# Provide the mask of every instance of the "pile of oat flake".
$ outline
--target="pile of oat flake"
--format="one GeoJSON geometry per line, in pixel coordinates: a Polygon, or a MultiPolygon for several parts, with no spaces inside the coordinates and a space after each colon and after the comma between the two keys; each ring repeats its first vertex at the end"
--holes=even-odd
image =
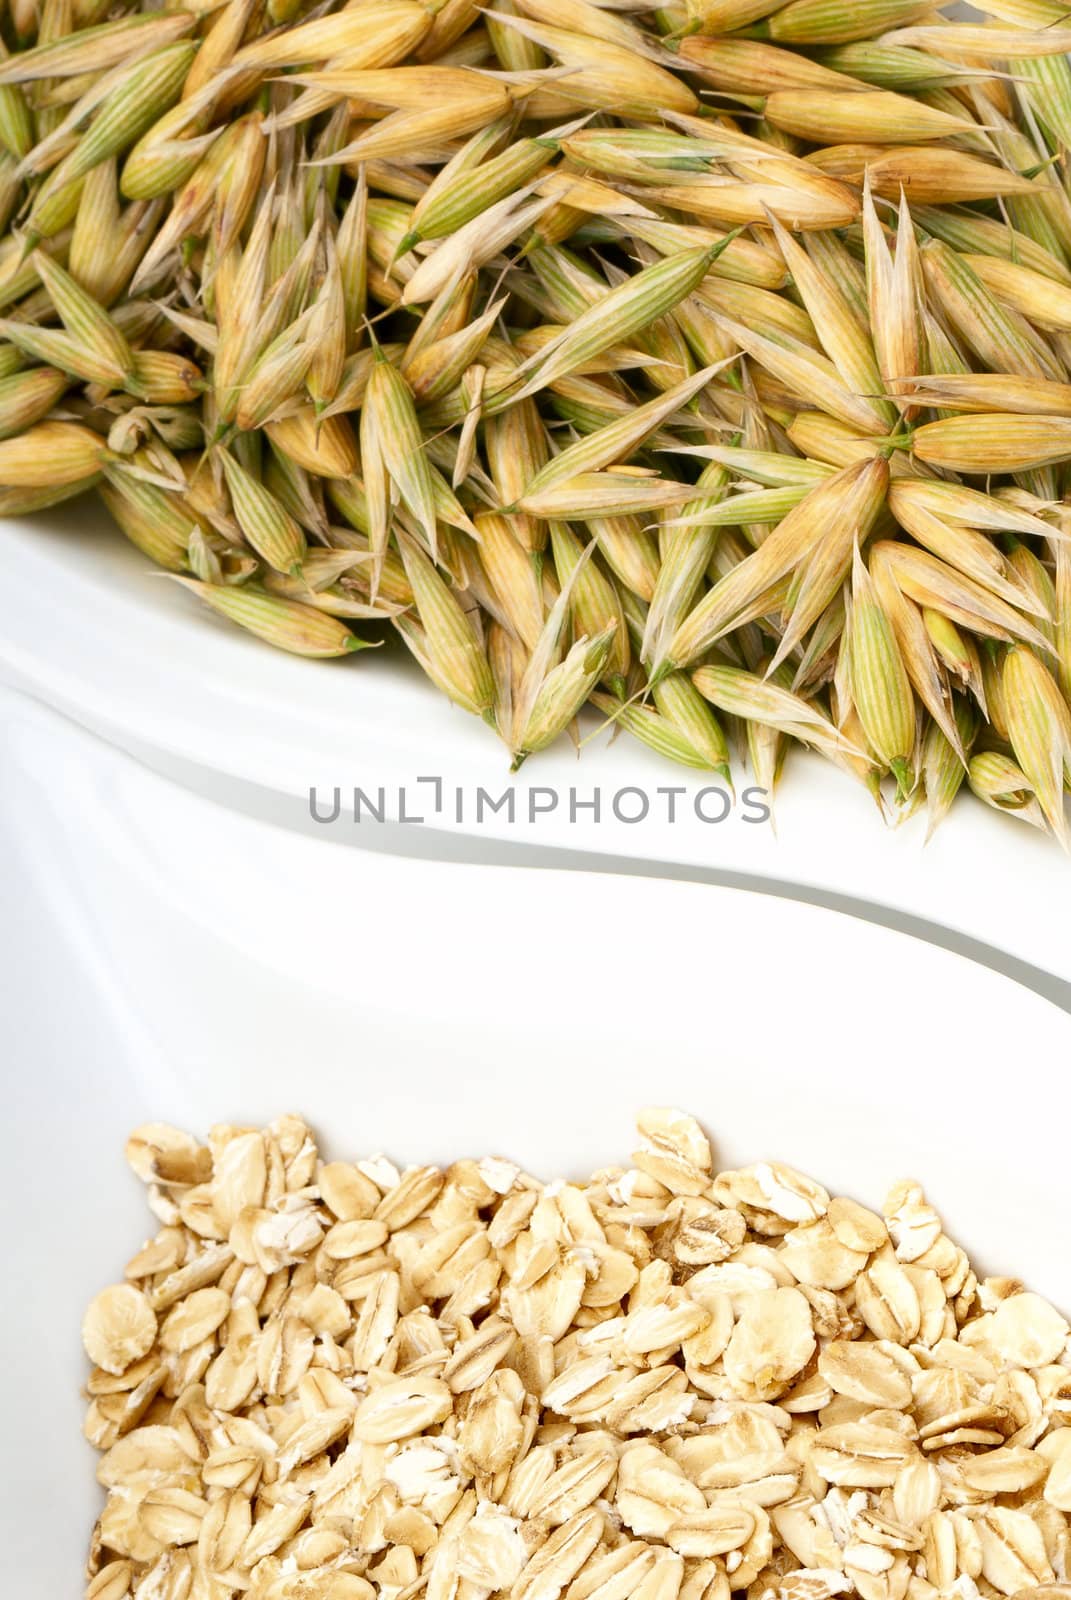
{"type": "Polygon", "coordinates": [[[915,1182],[897,1184],[879,1215],[774,1161],[716,1174],[707,1137],[689,1115],[657,1107],[642,1112],[633,1165],[547,1186],[500,1158],[398,1169],[387,1159],[324,1163],[303,1120],[286,1115],[264,1129],[216,1125],[204,1144],[164,1124],[138,1128],[126,1147],[160,1229],[88,1308],[82,1336],[92,1362],[86,1428],[108,1498],[93,1534],[86,1593],[93,1600],[411,1600],[730,1600],[826,1600],[843,1593],[869,1600],[988,1600],[1032,1590],[1032,1600],[1070,1597],[1071,1351],[1068,1322],[1047,1302],[1007,1277],[979,1281],[915,1182]]]}

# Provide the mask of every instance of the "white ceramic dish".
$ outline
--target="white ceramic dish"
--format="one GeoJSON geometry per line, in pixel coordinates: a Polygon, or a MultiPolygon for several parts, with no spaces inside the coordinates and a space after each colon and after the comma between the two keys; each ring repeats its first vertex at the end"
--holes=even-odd
{"type": "Polygon", "coordinates": [[[1065,1144],[1071,1018],[1024,988],[940,949],[834,913],[723,888],[573,873],[461,867],[344,849],[245,818],[172,784],[30,701],[8,695],[1,706],[0,871],[5,887],[2,945],[9,1102],[1,1183],[7,1227],[0,1365],[7,1376],[0,1536],[21,1600],[73,1600],[96,1501],[92,1454],[80,1439],[80,1310],[151,1229],[139,1185],[124,1171],[121,1143],[133,1123],[158,1116],[202,1130],[215,1119],[267,1119],[284,1109],[302,1109],[338,1155],[385,1148],[409,1160],[502,1149],[544,1174],[581,1173],[631,1150],[631,1112],[651,1100],[688,1105],[708,1123],[724,1163],[778,1155],[873,1203],[896,1175],[917,1174],[959,1238],[992,1269],[1017,1273],[1071,1308],[1064,1222],[1071,1199],[1065,1144]]]}
{"type": "MultiPolygon", "coordinates": [[[[867,793],[821,760],[795,751],[777,798],[778,832],[732,818],[716,826],[696,820],[693,804],[705,778],[665,764],[625,735],[611,744],[602,736],[576,760],[567,741],[528,763],[515,780],[516,820],[487,812],[478,826],[472,816],[479,786],[497,796],[510,785],[504,750],[486,726],[448,705],[402,654],[364,653],[345,662],[315,663],[284,656],[220,622],[147,564],[99,515],[81,508],[0,527],[0,570],[4,572],[5,606],[0,631],[0,673],[89,725],[240,809],[240,782],[259,786],[303,822],[310,786],[330,800],[333,788],[383,790],[386,815],[398,816],[400,798],[434,830],[466,835],[474,853],[489,841],[520,841],[640,862],[671,863],[759,884],[775,882],[788,894],[816,890],[902,913],[980,941],[1066,980],[1071,979],[1071,941],[1059,936],[1059,909],[1071,891],[1071,865],[1050,840],[962,795],[952,817],[925,849],[922,817],[895,831],[883,828],[867,793]],[[648,818],[640,824],[616,819],[612,800],[624,787],[626,815],[648,802],[648,818]],[[554,809],[527,819],[533,786],[554,809]],[[668,823],[666,785],[678,786],[677,821],[668,823]],[[433,790],[420,777],[441,779],[442,808],[429,807],[433,790]],[[597,789],[603,806],[598,823],[584,803],[597,789]],[[583,805],[570,820],[570,789],[583,805]]],[[[349,842],[368,840],[373,823],[340,825],[349,842]]]]}

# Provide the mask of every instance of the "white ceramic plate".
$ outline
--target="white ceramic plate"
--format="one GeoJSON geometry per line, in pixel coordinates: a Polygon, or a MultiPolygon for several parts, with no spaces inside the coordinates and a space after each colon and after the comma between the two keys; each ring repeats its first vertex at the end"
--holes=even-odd
{"type": "MultiPolygon", "coordinates": [[[[424,828],[469,835],[471,843],[508,840],[685,867],[783,886],[783,893],[817,890],[910,915],[994,947],[1064,979],[1071,979],[1071,942],[1058,931],[1071,886],[1071,865],[1049,839],[961,794],[953,815],[927,847],[922,817],[895,831],[884,828],[866,791],[818,758],[794,751],[777,798],[778,831],[741,821],[739,811],[719,825],[697,821],[694,804],[706,778],[660,761],[628,736],[591,743],[578,762],[567,741],[529,761],[515,780],[516,821],[485,811],[482,823],[473,820],[478,788],[497,796],[511,785],[504,749],[487,727],[446,703],[401,653],[367,652],[343,662],[315,663],[284,656],[215,618],[149,565],[93,511],[81,507],[0,527],[0,569],[4,573],[5,603],[0,632],[0,672],[95,728],[239,806],[233,780],[245,780],[283,799],[294,817],[305,820],[310,786],[327,796],[360,785],[396,818],[402,791],[410,814],[425,816],[424,828]],[[631,817],[647,802],[647,820],[627,823],[614,816],[613,802],[625,788],[621,811],[631,817]],[[433,788],[420,777],[441,779],[441,807],[435,810],[433,788]],[[665,786],[679,787],[672,824],[665,786]],[[602,806],[598,822],[587,804],[597,789],[602,806]],[[537,805],[554,806],[531,820],[532,789],[537,805]],[[581,804],[570,818],[570,791],[581,804]]],[[[374,824],[339,824],[349,841],[367,840],[374,824]]],[[[707,815],[719,815],[717,799],[704,802],[707,815]]]]}
{"type": "Polygon", "coordinates": [[[212,1122],[303,1110],[336,1156],[386,1149],[412,1161],[499,1150],[544,1174],[581,1174],[630,1152],[632,1112],[650,1101],[684,1104],[706,1121],[723,1164],[779,1156],[874,1204],[896,1176],[917,1175],[960,1239],[991,1269],[1018,1274],[1071,1308],[1064,1220],[1071,1200],[1066,1153],[1070,1018],[1028,990],[942,950],[838,914],[730,889],[574,873],[449,866],[344,849],[242,817],[172,784],[33,703],[8,695],[0,706],[0,865],[8,1106],[0,1184],[6,1227],[0,1365],[6,1376],[4,1457],[13,1467],[0,1503],[0,1536],[22,1600],[73,1596],[97,1500],[91,1450],[80,1440],[81,1308],[152,1229],[139,1186],[123,1168],[122,1140],[137,1121],[163,1117],[202,1131],[212,1122]]]}

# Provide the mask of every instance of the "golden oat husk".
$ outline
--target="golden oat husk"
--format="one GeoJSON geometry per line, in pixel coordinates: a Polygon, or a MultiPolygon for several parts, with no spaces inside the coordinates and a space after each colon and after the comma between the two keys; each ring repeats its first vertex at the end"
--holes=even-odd
{"type": "Polygon", "coordinates": [[[852,77],[874,87],[911,94],[939,88],[959,87],[964,83],[985,75],[986,68],[970,69],[912,47],[890,44],[884,39],[868,39],[825,48],[820,54],[824,67],[847,77],[852,77]]]}
{"type": "MultiPolygon", "coordinates": [[[[811,260],[807,253],[773,217],[771,223],[775,238],[797,290],[812,319],[826,354],[833,363],[845,385],[854,393],[877,397],[883,393],[883,381],[871,336],[861,325],[852,303],[811,260]]],[[[875,397],[875,409],[888,428],[894,426],[897,415],[895,405],[875,397]]]]}
{"type": "MultiPolygon", "coordinates": [[[[548,459],[549,449],[545,429],[534,401],[526,399],[485,420],[484,443],[489,472],[501,504],[515,504],[527,484],[548,459]]],[[[520,515],[516,523],[518,536],[528,551],[540,551],[546,543],[546,526],[537,519],[520,515]]]]}
{"type": "Polygon", "coordinates": [[[54,368],[44,366],[23,370],[0,380],[0,439],[8,439],[20,434],[47,415],[57,404],[68,389],[70,380],[66,374],[54,368]]]}
{"type": "MultiPolygon", "coordinates": [[[[258,146],[264,143],[260,129],[263,119],[259,113],[254,113],[225,128],[209,147],[175,197],[171,210],[146,252],[133,279],[132,287],[136,289],[144,283],[153,281],[173,252],[179,250],[186,238],[201,231],[215,201],[218,181],[230,162],[244,157],[247,163],[256,158],[256,151],[247,148],[250,128],[256,135],[258,146]]],[[[122,173],[125,178],[129,158],[122,173]]]]}
{"type": "MultiPolygon", "coordinates": [[[[443,238],[469,223],[482,212],[528,185],[548,165],[558,143],[549,135],[544,138],[521,139],[474,165],[451,169],[449,163],[427,189],[413,210],[410,234],[403,243],[403,251],[422,241],[443,238]]],[[[472,137],[470,145],[489,136],[498,144],[501,140],[501,130],[495,124],[472,137]]]]}
{"type": "Polygon", "coordinates": [[[563,166],[543,174],[535,181],[536,192],[545,198],[556,199],[558,203],[549,214],[535,224],[536,235],[551,244],[566,239],[579,230],[589,218],[636,218],[657,221],[657,213],[652,211],[639,200],[589,175],[581,174],[563,166]],[[551,230],[556,237],[552,240],[548,237],[551,230]]]}
{"type": "MultiPolygon", "coordinates": [[[[756,720],[748,720],[744,725],[744,735],[749,763],[757,786],[769,796],[771,804],[771,824],[776,835],[776,821],[772,803],[773,797],[781,779],[790,744],[789,736],[776,727],[756,720]]],[[[771,681],[785,689],[791,689],[791,673],[785,665],[770,674],[771,681]]],[[[763,667],[763,661],[758,661],[758,667],[763,667]]]]}
{"type": "Polygon", "coordinates": [[[264,432],[274,444],[307,472],[326,479],[347,478],[357,470],[357,451],[352,429],[344,416],[317,417],[312,405],[302,407],[290,416],[267,422],[264,432]]]}
{"type": "Polygon", "coordinates": [[[519,540],[512,519],[499,513],[485,512],[476,514],[473,521],[479,536],[479,558],[508,624],[529,651],[536,647],[545,621],[543,599],[537,571],[530,554],[519,540]]]}
{"type": "Polygon", "coordinates": [[[514,720],[514,704],[520,693],[528,660],[528,653],[514,635],[493,619],[487,628],[487,653],[495,689],[494,721],[496,730],[504,743],[509,744],[514,720]]]}
{"type": "Polygon", "coordinates": [[[347,349],[345,296],[336,248],[329,235],[326,244],[326,260],[313,320],[308,336],[313,348],[312,360],[306,375],[305,384],[317,414],[321,414],[336,396],[344,374],[347,349]]]}
{"type": "Polygon", "coordinates": [[[20,517],[64,503],[100,486],[99,474],[63,485],[32,488],[0,488],[0,518],[20,517]]]}
{"type": "Polygon", "coordinates": [[[648,603],[653,599],[661,567],[657,541],[652,531],[638,515],[623,515],[614,517],[595,517],[587,519],[587,525],[608,567],[621,584],[641,600],[648,603]]]}
{"type": "Polygon", "coordinates": [[[662,204],[699,221],[732,227],[763,224],[770,212],[793,230],[824,229],[849,226],[858,216],[858,203],[851,187],[817,171],[809,185],[758,181],[735,182],[697,175],[695,180],[684,183],[663,182],[645,187],[645,198],[654,204],[662,204]]]}
{"type": "MultiPolygon", "coordinates": [[[[835,418],[821,412],[801,411],[786,422],[785,433],[792,445],[816,461],[836,468],[888,452],[888,441],[860,436],[857,431],[835,418]]],[[[916,476],[923,470],[904,452],[894,452],[888,462],[891,477],[916,476]]],[[[905,442],[907,436],[895,435],[894,440],[905,442]]]]}
{"type": "MultiPolygon", "coordinates": [[[[183,87],[183,99],[193,99],[224,68],[233,64],[235,55],[247,32],[258,23],[262,10],[263,0],[226,0],[206,28],[203,42],[183,87]]],[[[226,98],[227,104],[232,103],[233,88],[226,98]]],[[[239,92],[243,99],[246,85],[242,84],[239,92]]]]}
{"type": "Polygon", "coordinates": [[[505,70],[517,72],[537,72],[546,67],[548,58],[538,45],[516,32],[504,19],[521,14],[514,0],[497,0],[494,9],[488,11],[485,18],[488,37],[498,64],[505,70]]]}
{"type": "MultiPolygon", "coordinates": [[[[713,263],[708,276],[728,279],[770,289],[782,288],[786,281],[786,272],[775,251],[742,235],[725,242],[725,248],[713,263]]],[[[615,231],[645,242],[665,255],[697,245],[711,246],[724,240],[724,234],[693,224],[677,223],[634,216],[617,224],[615,231]]]]}
{"type": "Polygon", "coordinates": [[[1053,144],[1066,146],[1071,133],[1071,71],[1067,57],[1061,54],[1018,59],[1015,64],[1018,73],[1025,82],[1024,97],[1035,117],[1053,144]]]}
{"type": "MultiPolygon", "coordinates": [[[[538,196],[530,199],[531,185],[489,207],[449,237],[440,241],[432,252],[410,270],[400,298],[403,305],[409,306],[433,299],[459,274],[474,271],[485,265],[505,247],[511,244],[554,205],[554,197],[538,196]]],[[[399,242],[394,259],[404,256],[404,246],[412,231],[411,227],[399,242]]]]}
{"type": "Polygon", "coordinates": [[[1056,621],[1058,613],[1058,602],[1054,580],[1048,569],[1035,553],[1022,542],[1008,538],[1012,546],[1006,556],[1008,567],[1023,591],[1031,594],[1035,602],[1039,628],[1055,654],[1057,638],[1056,621]]]}
{"type": "Polygon", "coordinates": [[[1032,173],[1032,193],[1009,196],[1004,207],[1008,221],[1015,229],[1025,233],[1057,259],[1067,261],[1066,241],[1071,207],[1067,193],[1046,165],[1044,149],[1040,147],[1031,130],[1020,126],[991,107],[986,107],[985,117],[992,129],[990,136],[994,149],[1005,166],[1020,173],[1032,173]]]}
{"type": "MultiPolygon", "coordinates": [[[[731,33],[761,20],[780,8],[784,0],[686,0],[685,7],[688,19],[688,26],[698,28],[700,34],[719,36],[731,33]]],[[[681,43],[681,48],[689,41],[686,37],[681,43]]]]}
{"type": "Polygon", "coordinates": [[[93,477],[111,458],[105,441],[90,429],[76,423],[61,421],[39,421],[17,436],[0,441],[0,487],[15,489],[35,489],[60,488],[93,477]]]}
{"type": "Polygon", "coordinates": [[[202,372],[189,357],[173,351],[147,349],[133,351],[133,371],[130,387],[146,404],[157,406],[181,406],[196,401],[204,390],[205,384],[202,372]]]}
{"type": "Polygon", "coordinates": [[[1054,540],[1053,558],[1054,566],[1053,582],[1055,594],[1054,619],[1054,643],[1058,680],[1065,698],[1071,697],[1071,547],[1065,539],[1054,540]]]}
{"type": "Polygon", "coordinates": [[[1028,416],[1068,416],[1071,412],[1071,385],[1033,376],[1009,376],[1002,373],[958,373],[954,374],[920,374],[900,385],[904,392],[909,392],[929,406],[940,406],[948,411],[986,414],[994,412],[1019,413],[1028,416]]]}
{"type": "Polygon", "coordinates": [[[250,117],[242,123],[240,141],[228,148],[227,157],[221,164],[213,198],[213,246],[219,256],[225,254],[233,244],[237,243],[248,221],[260,186],[266,158],[266,144],[262,119],[250,117]]]}
{"type": "Polygon", "coordinates": [[[672,65],[672,59],[661,45],[626,15],[628,6],[619,11],[584,0],[524,0],[521,10],[522,14],[536,22],[621,46],[649,59],[672,65]]]}
{"type": "Polygon", "coordinates": [[[85,290],[100,302],[105,303],[102,287],[111,276],[110,254],[120,223],[121,212],[116,161],[112,158],[101,164],[89,175],[83,188],[68,251],[67,268],[85,290]]]}
{"type": "Polygon", "coordinates": [[[427,346],[412,359],[403,362],[403,374],[412,391],[415,403],[420,406],[431,402],[454,390],[464,374],[478,357],[505,304],[505,299],[491,304],[484,313],[469,324],[427,346]]]}
{"type": "Polygon", "coordinates": [[[988,26],[957,23],[949,26],[931,25],[897,28],[888,35],[890,42],[921,47],[939,55],[944,50],[950,50],[954,56],[988,63],[994,58],[1012,60],[1050,55],[1062,55],[1071,50],[1071,30],[1051,27],[1036,29],[992,28],[988,26]]]}
{"type": "Polygon", "coordinates": [[[802,574],[800,590],[794,597],[796,630],[801,631],[808,616],[812,622],[837,591],[849,569],[855,540],[865,536],[883,504],[888,481],[888,468],[883,458],[875,457],[850,465],[814,487],[783,519],[758,550],[718,582],[680,626],[668,647],[666,660],[676,668],[686,667],[743,619],[751,620],[751,608],[776,584],[795,571],[802,574]]]}
{"type": "Polygon", "coordinates": [[[192,17],[174,11],[170,16],[157,13],[133,15],[78,30],[6,57],[0,64],[0,86],[87,74],[96,75],[116,66],[136,60],[147,51],[177,40],[192,28],[192,17]]]}
{"type": "Polygon", "coordinates": [[[577,441],[541,467],[525,487],[524,500],[582,473],[594,473],[618,464],[626,464],[638,448],[664,421],[690,402],[728,362],[719,362],[697,372],[646,404],[633,409],[618,421],[613,422],[577,441]]]}
{"type": "MultiPolygon", "coordinates": [[[[873,201],[871,186],[868,180],[864,184],[862,216],[866,294],[877,362],[886,387],[895,395],[898,384],[920,370],[922,331],[920,320],[921,279],[913,222],[904,195],[900,196],[894,253],[890,252],[873,201]]],[[[913,408],[899,401],[903,414],[910,415],[913,408]]]]}
{"type": "Polygon", "coordinates": [[[1043,610],[1036,599],[1016,581],[1001,550],[983,533],[961,522],[950,521],[928,508],[924,501],[912,494],[912,485],[906,481],[902,490],[899,484],[890,484],[888,499],[890,509],[899,522],[924,548],[1012,605],[1036,615],[1043,610]]]}
{"type": "MultiPolygon", "coordinates": [[[[86,175],[100,162],[129,148],[177,99],[196,52],[196,45],[188,42],[177,42],[158,49],[142,59],[105,98],[88,130],[59,168],[66,186],[86,175]]],[[[29,226],[34,227],[32,211],[29,226]]]]}
{"type": "Polygon", "coordinates": [[[989,590],[930,553],[905,544],[884,540],[875,545],[872,556],[877,555],[886,561],[902,590],[919,605],[936,610],[967,630],[987,638],[1008,642],[1018,639],[1044,651],[1047,647],[1044,635],[1017,610],[989,590]]]}
{"type": "Polygon", "coordinates": [[[777,343],[731,319],[719,315],[719,323],[752,359],[783,382],[788,390],[799,398],[800,407],[809,407],[816,402],[832,415],[846,422],[863,434],[883,435],[887,425],[879,403],[855,392],[844,383],[834,363],[824,356],[802,346],[777,343]]]}
{"type": "Polygon", "coordinates": [[[764,114],[770,123],[798,137],[817,143],[874,143],[927,144],[936,140],[972,132],[975,125],[966,118],[957,117],[891,91],[844,88],[834,93],[828,84],[809,88],[775,89],[765,101],[764,114]]]}
{"type": "MultiPolygon", "coordinates": [[[[328,538],[329,524],[321,483],[297,464],[269,441],[269,451],[261,456],[264,484],[280,501],[302,528],[320,538],[328,538]]],[[[319,557],[316,549],[306,554],[319,557]]]]}
{"type": "Polygon", "coordinates": [[[812,89],[840,94],[846,89],[864,87],[860,82],[795,52],[762,42],[741,38],[713,37],[701,34],[685,38],[679,44],[679,56],[693,66],[701,79],[726,93],[762,97],[783,91],[812,89]]]}
{"type": "Polygon", "coordinates": [[[808,158],[820,172],[860,187],[868,179],[874,194],[896,201],[902,191],[913,204],[936,206],[1004,197],[1029,196],[1038,192],[1033,180],[957,149],[854,143],[832,146],[808,158]]]}
{"type": "Polygon", "coordinates": [[[287,414],[301,402],[300,397],[315,353],[311,335],[313,312],[311,307],[299,320],[281,333],[254,362],[241,386],[233,420],[240,430],[250,433],[287,414]]]}
{"type": "Polygon", "coordinates": [[[821,351],[821,340],[809,311],[780,295],[752,286],[724,280],[703,282],[696,291],[695,300],[718,315],[747,327],[754,333],[776,344],[784,341],[793,347],[801,346],[814,351],[821,351]]]}
{"type": "Polygon", "coordinates": [[[207,96],[203,92],[197,101],[181,101],[153,123],[124,158],[120,183],[121,194],[129,200],[147,200],[165,196],[191,178],[196,172],[202,161],[221,139],[219,128],[197,133],[205,122],[207,96]]]}
{"type": "Polygon", "coordinates": [[[425,453],[424,442],[411,391],[402,375],[382,358],[372,365],[362,416],[373,419],[378,448],[385,470],[397,489],[403,503],[418,522],[434,556],[437,548],[436,513],[430,466],[425,453]]]}
{"type": "Polygon", "coordinates": [[[1055,281],[1052,276],[1012,260],[1005,260],[991,254],[964,254],[962,258],[997,301],[1024,316],[1037,328],[1065,331],[1071,330],[1071,286],[1055,281]]]}
{"type": "Polygon", "coordinates": [[[581,111],[608,111],[635,117],[659,117],[670,111],[688,113],[697,110],[698,102],[690,87],[663,67],[639,56],[628,46],[515,16],[500,14],[499,22],[541,48],[568,71],[542,92],[533,114],[574,116],[581,111]]]}
{"type": "Polygon", "coordinates": [[[105,309],[56,261],[43,251],[36,251],[33,261],[39,277],[71,338],[86,347],[101,371],[107,371],[118,386],[127,386],[133,375],[133,354],[127,341],[105,309]]]}
{"type": "Polygon", "coordinates": [[[921,615],[927,636],[935,652],[950,674],[956,677],[963,686],[970,688],[980,703],[984,703],[984,684],[981,667],[981,658],[973,642],[946,617],[929,608],[923,608],[921,615]]]}
{"type": "Polygon", "coordinates": [[[911,437],[911,449],[919,461],[970,476],[1021,472],[1071,459],[1071,418],[1055,416],[1039,418],[1007,412],[991,412],[981,419],[973,416],[956,416],[925,424],[915,429],[911,437]]]}
{"type": "MultiPolygon", "coordinates": [[[[351,7],[340,12],[306,21],[245,45],[232,59],[233,66],[267,69],[301,65],[342,55],[360,54],[374,57],[387,48],[400,61],[422,40],[431,24],[431,16],[425,8],[408,0],[380,0],[379,4],[351,7]],[[400,28],[400,38],[397,47],[393,39],[400,28]]],[[[388,60],[368,59],[367,67],[390,65],[388,60]]]]}
{"type": "Polygon", "coordinates": [[[546,519],[587,519],[593,516],[619,516],[677,506],[689,500],[694,492],[691,486],[639,472],[623,470],[583,473],[532,494],[525,492],[517,502],[517,508],[531,516],[546,519]]]}

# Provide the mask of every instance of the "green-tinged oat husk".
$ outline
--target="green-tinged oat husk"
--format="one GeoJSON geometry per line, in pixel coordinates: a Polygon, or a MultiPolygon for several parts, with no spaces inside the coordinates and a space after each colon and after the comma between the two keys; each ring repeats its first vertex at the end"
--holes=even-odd
{"type": "Polygon", "coordinates": [[[306,549],[306,540],[298,524],[282,504],[227,451],[219,451],[218,458],[229,491],[236,520],[247,543],[277,572],[291,573],[300,568],[306,549]]]}
{"type": "Polygon", "coordinates": [[[214,611],[272,645],[298,655],[316,658],[338,657],[368,647],[368,642],[361,639],[337,620],[311,607],[272,595],[252,584],[237,587],[205,583],[191,578],[177,578],[179,582],[192,591],[214,611]]]}
{"type": "Polygon", "coordinates": [[[831,755],[839,755],[851,747],[830,720],[818,707],[771,680],[737,668],[711,665],[699,668],[692,675],[692,680],[701,695],[721,710],[746,722],[753,721],[788,734],[831,755]]]}
{"type": "Polygon", "coordinates": [[[605,674],[617,627],[615,622],[592,638],[582,637],[575,642],[563,660],[549,671],[538,691],[527,717],[518,726],[513,765],[515,771],[529,755],[546,748],[567,728],[605,674]]]}
{"type": "Polygon", "coordinates": [[[424,633],[424,648],[438,678],[454,701],[474,714],[488,719],[493,716],[494,686],[485,651],[457,598],[413,539],[403,536],[399,541],[403,565],[413,593],[417,616],[424,633]]]}
{"type": "Polygon", "coordinates": [[[1044,817],[1029,780],[1015,761],[997,750],[980,751],[971,758],[967,771],[967,781],[972,792],[986,804],[997,810],[1011,813],[1037,827],[1044,827],[1044,817]]]}
{"type": "Polygon", "coordinates": [[[961,696],[956,698],[954,714],[959,748],[953,745],[936,722],[931,722],[923,739],[921,753],[921,779],[926,801],[928,818],[927,843],[947,815],[967,776],[963,752],[969,753],[976,729],[977,719],[969,701],[961,696]]]}
{"type": "Polygon", "coordinates": [[[1038,656],[1023,646],[1012,646],[1003,658],[1002,683],[1009,741],[1017,761],[1026,776],[1050,828],[1066,849],[1070,846],[1064,802],[1064,790],[1071,773],[1071,713],[1052,674],[1038,656]]]}
{"type": "Polygon", "coordinates": [[[847,650],[847,672],[852,702],[869,745],[881,766],[893,773],[902,799],[910,792],[914,776],[912,770],[916,739],[916,709],[911,684],[891,621],[883,607],[857,549],[854,560],[844,644],[847,650]]]}

